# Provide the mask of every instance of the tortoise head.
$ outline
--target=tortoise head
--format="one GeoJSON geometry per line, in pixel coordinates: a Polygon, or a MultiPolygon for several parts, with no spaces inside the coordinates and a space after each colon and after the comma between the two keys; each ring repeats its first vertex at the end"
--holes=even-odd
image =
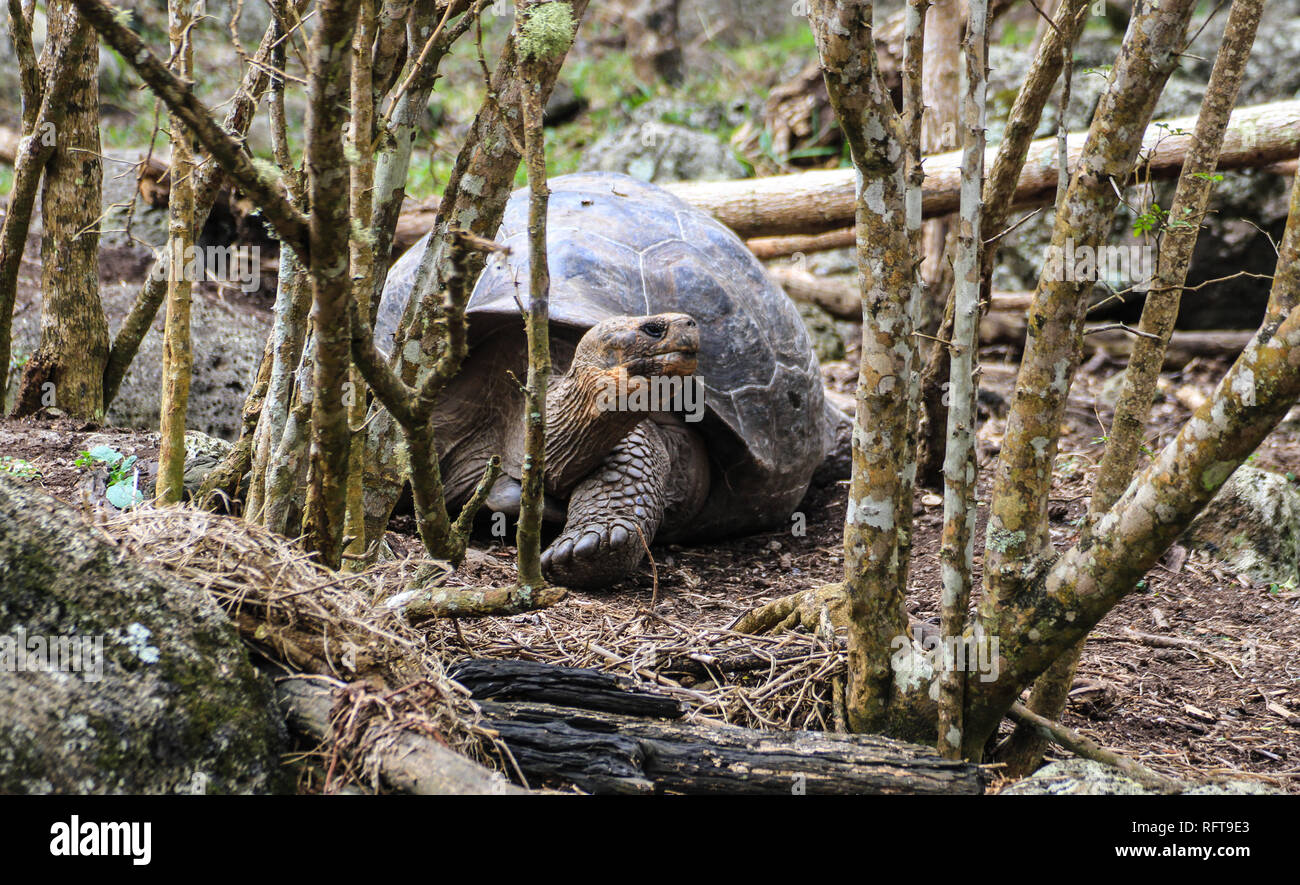
{"type": "Polygon", "coordinates": [[[663,376],[685,376],[695,374],[700,340],[698,325],[690,315],[679,313],[665,313],[642,317],[622,316],[606,319],[588,330],[577,345],[570,371],[588,375],[588,382],[614,378],[625,370],[627,378],[663,376]]]}

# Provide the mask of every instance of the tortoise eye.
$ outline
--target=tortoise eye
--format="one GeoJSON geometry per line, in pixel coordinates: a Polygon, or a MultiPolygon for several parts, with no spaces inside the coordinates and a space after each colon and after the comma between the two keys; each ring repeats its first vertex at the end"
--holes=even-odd
{"type": "Polygon", "coordinates": [[[652,320],[645,323],[641,326],[641,331],[653,339],[657,340],[663,338],[667,330],[667,324],[659,320],[652,320]]]}

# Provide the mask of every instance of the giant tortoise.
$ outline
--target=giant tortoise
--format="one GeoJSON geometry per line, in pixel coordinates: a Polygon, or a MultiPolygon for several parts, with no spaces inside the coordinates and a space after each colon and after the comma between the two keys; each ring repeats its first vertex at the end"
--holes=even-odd
{"type": "MultiPolygon", "coordinates": [[[[543,556],[544,573],[554,582],[569,587],[602,587],[630,574],[652,542],[697,540],[769,529],[787,523],[834,438],[834,424],[844,417],[824,400],[818,365],[799,314],[740,240],[712,217],[654,186],[620,174],[578,173],[552,179],[547,225],[553,374],[550,385],[545,463],[547,517],[564,525],[543,556]],[[703,409],[691,399],[702,390],[703,409]]],[[[501,455],[503,472],[486,505],[517,517],[523,452],[523,399],[519,386],[527,365],[521,306],[528,304],[527,192],[519,191],[510,198],[498,236],[510,255],[488,262],[468,301],[470,350],[461,372],[444,391],[434,419],[442,475],[450,507],[467,501],[491,454],[501,455]]],[[[391,348],[427,237],[405,253],[391,269],[378,312],[376,335],[381,350],[391,348]]]]}

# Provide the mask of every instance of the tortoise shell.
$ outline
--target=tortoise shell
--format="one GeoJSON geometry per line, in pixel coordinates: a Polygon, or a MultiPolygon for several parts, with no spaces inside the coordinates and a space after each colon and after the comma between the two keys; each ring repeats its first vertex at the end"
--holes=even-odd
{"type": "MultiPolygon", "coordinates": [[[[821,378],[809,337],[797,311],[741,240],[713,217],[655,186],[618,173],[579,173],[552,178],[547,227],[552,335],[579,334],[607,317],[685,312],[699,322],[701,341],[697,369],[703,385],[707,416],[695,427],[706,437],[713,468],[709,502],[690,526],[664,526],[660,536],[720,534],[771,527],[788,520],[828,447],[828,429],[821,378]]],[[[508,257],[491,260],[477,282],[467,308],[472,344],[502,323],[522,323],[520,307],[528,304],[527,189],[512,194],[496,240],[510,249],[508,257]]],[[[377,340],[389,343],[404,310],[427,237],[405,253],[391,269],[379,310],[377,340]]]]}

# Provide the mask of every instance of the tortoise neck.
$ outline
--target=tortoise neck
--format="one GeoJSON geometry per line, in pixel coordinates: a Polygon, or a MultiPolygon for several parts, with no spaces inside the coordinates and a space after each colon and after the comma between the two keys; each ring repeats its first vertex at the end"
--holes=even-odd
{"type": "Polygon", "coordinates": [[[647,416],[642,413],[619,409],[608,400],[612,376],[591,367],[575,364],[562,376],[552,378],[547,392],[547,428],[545,448],[545,475],[548,490],[571,490],[574,484],[593,470],[618,442],[647,416]]]}

